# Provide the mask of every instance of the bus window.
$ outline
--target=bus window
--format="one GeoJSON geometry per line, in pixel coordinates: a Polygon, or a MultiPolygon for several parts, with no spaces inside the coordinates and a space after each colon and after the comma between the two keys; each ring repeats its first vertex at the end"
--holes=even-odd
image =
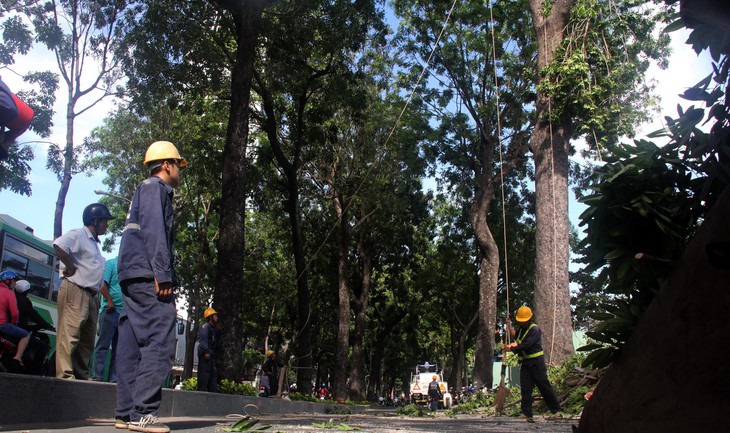
{"type": "Polygon", "coordinates": [[[51,288],[53,269],[49,267],[33,261],[29,262],[27,275],[26,279],[31,283],[31,294],[35,295],[42,298],[47,299],[51,288]]]}
{"type": "Polygon", "coordinates": [[[3,270],[12,270],[22,277],[26,275],[29,260],[26,258],[12,252],[5,250],[3,253],[1,268],[3,270]]]}
{"type": "Polygon", "coordinates": [[[37,249],[13,237],[8,235],[5,240],[5,249],[11,249],[24,256],[38,261],[48,266],[53,266],[53,256],[47,253],[37,249]]]}

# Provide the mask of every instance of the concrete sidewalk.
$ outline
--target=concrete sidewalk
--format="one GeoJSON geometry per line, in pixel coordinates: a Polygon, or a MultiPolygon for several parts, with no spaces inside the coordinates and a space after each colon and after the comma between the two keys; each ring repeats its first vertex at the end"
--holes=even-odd
{"type": "MultiPolygon", "coordinates": [[[[455,417],[448,417],[441,413],[437,415],[418,418],[409,418],[393,416],[359,415],[330,415],[316,414],[294,415],[271,415],[259,417],[260,421],[255,427],[271,426],[267,431],[285,433],[329,433],[340,431],[337,426],[346,425],[363,433],[524,433],[532,432],[549,433],[572,433],[572,425],[577,425],[577,420],[548,421],[539,417],[533,425],[517,418],[476,415],[462,415],[455,417]]],[[[99,420],[69,421],[50,424],[34,424],[10,426],[0,431],[11,431],[21,433],[63,433],[67,432],[82,433],[119,433],[125,430],[115,430],[112,419],[99,420]]],[[[214,417],[164,418],[160,420],[169,426],[173,433],[223,433],[226,425],[232,424],[235,420],[214,417]]]]}
{"type": "MultiPolygon", "coordinates": [[[[116,385],[108,383],[69,380],[23,375],[0,373],[0,430],[5,426],[32,423],[52,423],[93,419],[113,418],[116,402],[116,385]]],[[[263,398],[190,391],[163,389],[162,403],[159,413],[159,417],[199,417],[222,416],[233,413],[270,414],[315,413],[360,413],[366,411],[369,406],[342,405],[282,400],[277,398],[263,398]]]]}

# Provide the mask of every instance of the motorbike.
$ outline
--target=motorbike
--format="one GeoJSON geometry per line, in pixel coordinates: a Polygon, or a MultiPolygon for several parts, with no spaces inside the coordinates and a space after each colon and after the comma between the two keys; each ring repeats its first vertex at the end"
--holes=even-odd
{"type": "Polygon", "coordinates": [[[258,389],[258,393],[259,397],[269,397],[270,393],[269,382],[269,377],[267,376],[262,376],[260,379],[258,389]]]}
{"type": "Polygon", "coordinates": [[[52,328],[47,328],[31,322],[24,328],[30,332],[30,340],[26,349],[23,355],[23,361],[24,367],[13,361],[17,347],[17,343],[4,334],[0,333],[0,372],[21,373],[44,376],[49,374],[49,362],[47,358],[51,348],[49,336],[45,333],[40,331],[47,330],[56,331],[52,328]]]}

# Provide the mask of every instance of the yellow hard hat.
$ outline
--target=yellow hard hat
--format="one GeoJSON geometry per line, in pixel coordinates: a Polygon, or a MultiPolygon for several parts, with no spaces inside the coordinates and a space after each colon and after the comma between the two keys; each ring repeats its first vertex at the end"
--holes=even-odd
{"type": "Polygon", "coordinates": [[[516,319],[518,322],[526,322],[530,320],[531,319],[533,314],[532,311],[529,307],[525,306],[521,306],[518,310],[517,312],[516,319]]]}
{"type": "Polygon", "coordinates": [[[213,315],[218,314],[216,310],[214,310],[211,306],[204,311],[204,317],[206,320],[209,316],[213,315]]]}
{"type": "Polygon", "coordinates": [[[272,350],[267,350],[265,355],[266,357],[270,356],[274,354],[274,351],[272,350]]]}
{"type": "Polygon", "coordinates": [[[149,146],[145,155],[144,164],[148,165],[153,162],[157,161],[173,159],[179,161],[179,168],[185,167],[188,163],[184,158],[182,158],[174,144],[168,141],[156,141],[149,146]]]}

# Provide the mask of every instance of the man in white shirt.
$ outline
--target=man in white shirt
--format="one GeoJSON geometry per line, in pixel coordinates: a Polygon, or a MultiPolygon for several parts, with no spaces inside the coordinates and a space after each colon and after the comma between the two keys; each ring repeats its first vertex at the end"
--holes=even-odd
{"type": "Polygon", "coordinates": [[[85,208],[82,216],[84,227],[70,230],[54,241],[54,248],[58,257],[65,267],[63,278],[58,296],[58,320],[56,358],[56,377],[61,378],[74,378],[84,380],[89,380],[89,359],[94,346],[100,303],[98,294],[102,293],[110,305],[114,305],[103,280],[105,260],[100,251],[98,237],[106,233],[109,219],[114,219],[107,207],[98,203],[93,203],[85,208]]]}

